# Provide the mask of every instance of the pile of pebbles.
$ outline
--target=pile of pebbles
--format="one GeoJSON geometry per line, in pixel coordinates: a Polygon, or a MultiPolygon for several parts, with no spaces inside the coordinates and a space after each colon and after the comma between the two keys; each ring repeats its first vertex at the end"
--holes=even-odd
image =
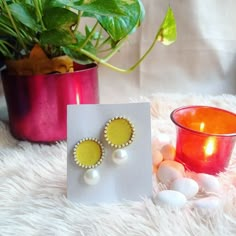
{"type": "Polygon", "coordinates": [[[154,140],[152,147],[153,168],[153,172],[156,177],[158,182],[164,184],[167,189],[157,192],[153,198],[153,202],[157,205],[181,208],[187,204],[194,208],[207,209],[216,209],[220,207],[222,203],[220,196],[222,193],[222,188],[217,176],[209,175],[211,174],[189,172],[185,170],[184,166],[180,163],[174,160],[175,156],[175,148],[172,144],[168,143],[161,146],[159,140],[154,140]]]}

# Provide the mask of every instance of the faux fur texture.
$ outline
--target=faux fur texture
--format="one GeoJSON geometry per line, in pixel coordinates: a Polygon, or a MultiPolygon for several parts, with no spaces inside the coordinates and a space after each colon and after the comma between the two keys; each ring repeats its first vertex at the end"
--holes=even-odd
{"type": "MultiPolygon", "coordinates": [[[[232,236],[236,234],[236,152],[234,151],[230,165],[227,171],[219,175],[219,179],[223,187],[223,192],[220,196],[223,206],[215,210],[201,210],[192,208],[190,202],[182,209],[163,208],[153,203],[152,199],[146,198],[139,202],[122,202],[118,204],[108,205],[87,206],[70,202],[66,197],[66,141],[52,145],[42,145],[16,140],[10,135],[7,123],[0,122],[0,235],[45,235],[110,236],[119,236],[123,235],[136,236],[154,236],[158,235],[169,236],[177,234],[183,236],[195,235],[199,236],[222,235],[232,236]]],[[[168,94],[157,94],[149,98],[145,97],[131,100],[132,102],[141,101],[150,101],[152,105],[152,133],[153,139],[162,133],[168,134],[173,144],[175,143],[175,128],[169,117],[171,111],[180,106],[198,104],[210,105],[224,108],[236,112],[236,97],[232,95],[211,96],[168,94]]],[[[158,182],[153,175],[153,194],[166,187],[158,182]]],[[[201,198],[200,193],[196,198],[201,198]]]]}

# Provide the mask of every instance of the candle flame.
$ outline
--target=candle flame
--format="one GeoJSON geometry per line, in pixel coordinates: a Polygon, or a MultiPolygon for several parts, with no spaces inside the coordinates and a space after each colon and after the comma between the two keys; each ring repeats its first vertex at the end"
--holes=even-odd
{"type": "Polygon", "coordinates": [[[79,104],[80,104],[80,98],[79,89],[80,88],[76,87],[76,103],[79,104]]]}
{"type": "Polygon", "coordinates": [[[205,123],[203,122],[201,122],[200,125],[200,131],[203,132],[205,127],[205,123]]]}
{"type": "Polygon", "coordinates": [[[215,139],[212,137],[208,138],[208,139],[205,146],[204,145],[205,156],[209,156],[213,154],[215,151],[215,139]]]}
{"type": "Polygon", "coordinates": [[[76,100],[77,104],[80,104],[80,98],[78,92],[76,95],[76,100]]]}

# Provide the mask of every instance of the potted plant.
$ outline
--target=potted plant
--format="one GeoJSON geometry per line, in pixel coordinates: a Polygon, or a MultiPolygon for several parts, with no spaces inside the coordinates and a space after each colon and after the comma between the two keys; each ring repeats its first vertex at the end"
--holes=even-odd
{"type": "Polygon", "coordinates": [[[141,0],[126,1],[122,0],[110,0],[105,3],[101,0],[20,0],[2,0],[0,4],[0,54],[6,65],[6,70],[2,73],[4,90],[8,109],[11,133],[17,138],[40,142],[62,140],[66,138],[66,105],[77,103],[98,103],[97,65],[102,64],[108,67],[121,72],[130,72],[137,67],[153,48],[156,42],[161,42],[168,45],[176,40],[176,28],[174,16],[170,6],[165,17],[149,49],[134,65],[127,69],[122,69],[110,64],[109,59],[119,51],[127,39],[141,24],[144,18],[144,7],[141,0]]]}

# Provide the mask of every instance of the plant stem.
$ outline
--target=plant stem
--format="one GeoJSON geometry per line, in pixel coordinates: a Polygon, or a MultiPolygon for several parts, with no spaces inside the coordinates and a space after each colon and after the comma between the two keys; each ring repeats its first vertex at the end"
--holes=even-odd
{"type": "Polygon", "coordinates": [[[118,52],[128,37],[129,36],[126,37],[121,41],[119,43],[105,58],[103,58],[104,61],[108,61],[112,56],[118,52]]]}
{"type": "Polygon", "coordinates": [[[77,21],[75,29],[72,31],[76,32],[77,31],[80,24],[81,14],[82,16],[82,11],[78,11],[77,21]]]}
{"type": "Polygon", "coordinates": [[[110,39],[110,36],[109,36],[104,40],[103,41],[97,48],[99,49],[103,47],[103,46],[107,44],[107,43],[110,39]]]}
{"type": "Polygon", "coordinates": [[[98,24],[98,21],[97,21],[90,33],[87,37],[83,44],[82,44],[80,48],[84,48],[87,44],[91,38],[95,31],[98,24]]]}
{"type": "Polygon", "coordinates": [[[108,63],[102,59],[87,51],[83,49],[80,49],[80,52],[87,56],[98,63],[100,63],[116,71],[127,73],[125,72],[129,72],[129,71],[116,67],[108,63]]]}
{"type": "Polygon", "coordinates": [[[11,28],[7,26],[7,25],[0,22],[0,27],[2,28],[4,33],[9,34],[14,37],[16,37],[17,36],[15,31],[11,28]]]}
{"type": "Polygon", "coordinates": [[[26,53],[27,51],[27,49],[25,44],[22,38],[21,37],[20,33],[18,29],[19,28],[17,28],[12,16],[10,11],[6,2],[6,0],[2,0],[4,6],[6,10],[8,15],[13,27],[16,32],[18,40],[20,43],[22,47],[25,51],[26,53]]]}
{"type": "Polygon", "coordinates": [[[13,50],[15,50],[15,47],[8,42],[4,40],[0,40],[1,43],[8,46],[9,47],[13,50]]]}
{"type": "Polygon", "coordinates": [[[97,48],[99,44],[102,34],[103,27],[102,29],[102,26],[99,31],[99,34],[95,44],[95,48],[97,48]]]}
{"type": "Polygon", "coordinates": [[[161,34],[161,30],[158,30],[158,31],[151,45],[150,46],[141,58],[132,66],[127,69],[123,69],[112,65],[111,64],[106,62],[106,60],[100,58],[83,49],[80,49],[81,53],[82,53],[95,61],[104,65],[116,71],[125,73],[129,73],[133,71],[136,67],[140,65],[140,64],[147,56],[151,51],[155,45],[158,40],[159,34],[161,34]]]}
{"type": "Polygon", "coordinates": [[[34,4],[36,9],[36,13],[41,24],[43,30],[46,30],[46,28],[43,22],[42,17],[41,11],[42,5],[41,6],[40,1],[36,0],[34,0],[34,4]]]}
{"type": "Polygon", "coordinates": [[[5,41],[0,40],[0,51],[2,54],[3,55],[9,57],[7,58],[12,58],[13,56],[9,49],[7,48],[10,47],[14,50],[14,47],[12,45],[5,41]],[[5,46],[7,45],[8,47],[5,46]]]}
{"type": "Polygon", "coordinates": [[[113,48],[109,47],[111,48],[103,49],[105,50],[100,50],[99,53],[103,53],[111,51],[113,48]]]}
{"type": "Polygon", "coordinates": [[[40,12],[42,12],[43,8],[42,5],[42,1],[40,0],[36,1],[38,2],[38,7],[40,12]]]}

